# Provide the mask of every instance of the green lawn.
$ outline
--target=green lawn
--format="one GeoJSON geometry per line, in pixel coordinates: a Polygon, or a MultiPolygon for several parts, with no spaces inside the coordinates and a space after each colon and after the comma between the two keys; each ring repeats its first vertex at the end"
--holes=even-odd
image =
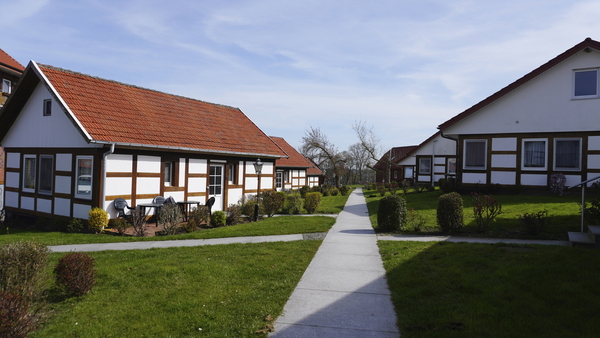
{"type": "MultiPolygon", "coordinates": [[[[275,319],[280,314],[288,298],[320,245],[320,241],[297,241],[284,243],[238,244],[198,247],[96,252],[88,253],[95,258],[98,273],[97,282],[91,293],[80,298],[63,299],[54,289],[50,293],[51,304],[47,312],[51,317],[30,337],[265,337],[265,334],[254,334],[270,323],[264,320],[269,315],[275,319]]],[[[55,253],[50,256],[54,264],[62,254],[55,253]]]]}
{"type": "MultiPolygon", "coordinates": [[[[516,238],[532,238],[566,240],[568,231],[580,231],[580,196],[557,196],[553,195],[545,196],[523,195],[493,195],[502,205],[502,212],[490,228],[483,232],[478,232],[473,213],[472,197],[468,195],[462,195],[464,206],[463,212],[465,225],[461,236],[516,238]],[[546,209],[551,216],[551,223],[547,230],[538,236],[533,237],[524,232],[519,221],[519,215],[526,213],[535,213],[546,209]]],[[[436,189],[436,191],[419,193],[413,192],[404,195],[408,207],[416,210],[426,221],[425,228],[422,232],[429,233],[437,233],[441,230],[437,227],[436,215],[438,199],[442,192],[436,189]]],[[[377,212],[379,201],[382,197],[374,190],[364,190],[372,224],[377,225],[377,212]]]]}
{"type": "Polygon", "coordinates": [[[276,235],[322,232],[328,231],[335,222],[335,218],[327,216],[287,216],[283,217],[266,218],[261,221],[211,229],[201,229],[192,233],[170,236],[144,237],[126,237],[102,234],[65,233],[59,232],[47,232],[30,230],[8,229],[8,234],[6,229],[0,228],[0,244],[22,240],[35,240],[47,245],[57,245],[91,243],[100,243],[134,241],[193,239],[251,236],[276,235]]]}
{"type": "Polygon", "coordinates": [[[600,293],[596,282],[600,279],[600,257],[597,250],[555,246],[449,243],[380,241],[379,245],[398,318],[400,332],[404,338],[421,337],[597,337],[600,331],[600,321],[594,319],[600,308],[600,293]]]}

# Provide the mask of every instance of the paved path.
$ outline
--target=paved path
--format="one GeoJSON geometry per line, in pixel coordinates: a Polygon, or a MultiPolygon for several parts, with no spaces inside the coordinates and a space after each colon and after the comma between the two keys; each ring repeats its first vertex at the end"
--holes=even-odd
{"type": "Polygon", "coordinates": [[[275,322],[275,331],[269,335],[276,338],[298,337],[307,338],[318,337],[336,338],[371,337],[376,338],[399,337],[400,333],[396,325],[396,317],[377,244],[377,237],[371,225],[364,197],[361,189],[356,189],[350,196],[343,211],[339,215],[335,224],[329,232],[285,306],[283,313],[275,322]]]}

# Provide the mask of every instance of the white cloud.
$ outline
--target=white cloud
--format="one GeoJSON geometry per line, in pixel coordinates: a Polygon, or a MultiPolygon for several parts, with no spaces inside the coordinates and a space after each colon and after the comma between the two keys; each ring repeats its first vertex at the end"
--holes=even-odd
{"type": "Polygon", "coordinates": [[[5,0],[1,6],[2,10],[0,12],[0,27],[11,27],[20,20],[34,15],[39,12],[42,8],[50,3],[50,0],[5,0]]]}

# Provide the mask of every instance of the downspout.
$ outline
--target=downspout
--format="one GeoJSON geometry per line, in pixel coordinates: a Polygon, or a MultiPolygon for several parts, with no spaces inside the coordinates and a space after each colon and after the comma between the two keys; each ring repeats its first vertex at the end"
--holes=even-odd
{"type": "Polygon", "coordinates": [[[431,171],[431,186],[434,187],[435,183],[435,147],[437,140],[433,140],[432,143],[432,152],[431,171]]]}
{"type": "Polygon", "coordinates": [[[114,153],[115,149],[115,143],[111,143],[111,145],[109,151],[108,151],[103,154],[102,169],[102,185],[101,204],[101,208],[104,209],[104,204],[106,196],[106,166],[106,158],[110,155],[114,153]]]}

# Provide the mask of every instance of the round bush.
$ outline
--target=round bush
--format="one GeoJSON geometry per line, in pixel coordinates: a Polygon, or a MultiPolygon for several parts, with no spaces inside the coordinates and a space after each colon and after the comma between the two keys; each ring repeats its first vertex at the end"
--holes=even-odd
{"type": "Polygon", "coordinates": [[[109,218],[108,214],[104,209],[97,207],[93,207],[89,212],[89,217],[88,226],[90,230],[94,233],[100,233],[104,227],[108,226],[109,218]]]}
{"type": "Polygon", "coordinates": [[[310,215],[316,211],[320,204],[322,196],[321,193],[317,192],[311,192],[306,194],[304,202],[304,207],[310,215]]]}
{"type": "Polygon", "coordinates": [[[406,202],[400,195],[388,195],[380,200],[379,203],[377,218],[378,224],[377,229],[386,232],[398,231],[405,225],[407,216],[406,202]]]}
{"type": "Polygon", "coordinates": [[[57,285],[61,287],[70,295],[77,296],[81,296],[90,291],[95,283],[96,271],[94,268],[95,260],[85,253],[79,253],[69,253],[60,259],[55,267],[54,271],[56,278],[57,285]]]}
{"type": "Polygon", "coordinates": [[[213,212],[210,217],[210,223],[212,227],[218,227],[226,225],[226,214],[222,211],[218,210],[218,211],[213,212]]]}
{"type": "Polygon", "coordinates": [[[462,197],[456,192],[441,195],[438,200],[437,219],[438,224],[444,233],[450,234],[459,232],[463,226],[463,204],[462,197]]]}

